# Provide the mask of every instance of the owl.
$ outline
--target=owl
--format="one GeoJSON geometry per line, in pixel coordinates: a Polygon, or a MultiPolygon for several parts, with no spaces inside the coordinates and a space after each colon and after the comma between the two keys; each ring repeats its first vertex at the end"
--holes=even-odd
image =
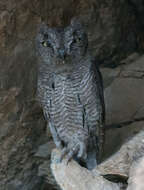
{"type": "Polygon", "coordinates": [[[72,157],[73,158],[89,169],[93,169],[100,161],[101,155],[103,149],[104,135],[104,116],[105,118],[103,89],[102,78],[96,63],[88,50],[88,39],[86,31],[80,22],[73,18],[69,26],[62,28],[51,28],[44,24],[41,25],[36,38],[36,48],[39,56],[38,77],[37,89],[38,95],[38,99],[42,106],[44,115],[51,132],[55,144],[61,151],[61,161],[65,156],[67,164],[72,157]]]}

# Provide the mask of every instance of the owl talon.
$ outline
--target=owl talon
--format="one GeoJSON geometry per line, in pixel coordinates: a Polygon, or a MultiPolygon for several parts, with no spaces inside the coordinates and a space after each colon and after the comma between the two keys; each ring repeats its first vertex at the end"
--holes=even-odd
{"type": "Polygon", "coordinates": [[[62,143],[60,141],[56,141],[58,142],[55,142],[57,148],[62,149],[63,149],[62,143]]]}
{"type": "Polygon", "coordinates": [[[61,163],[64,157],[68,152],[68,148],[66,147],[64,148],[63,149],[60,157],[60,161],[61,163]]]}
{"type": "Polygon", "coordinates": [[[68,163],[78,151],[80,149],[78,148],[80,147],[76,146],[72,148],[67,155],[66,162],[67,165],[68,163]]]}
{"type": "Polygon", "coordinates": [[[73,150],[69,152],[66,159],[66,165],[68,165],[68,163],[72,158],[75,153],[73,150]]]}
{"type": "Polygon", "coordinates": [[[86,148],[82,142],[80,145],[80,147],[77,157],[80,158],[84,157],[85,160],[87,156],[86,152],[86,148]]]}
{"type": "Polygon", "coordinates": [[[87,158],[86,147],[84,143],[78,143],[78,144],[74,146],[71,148],[69,146],[64,148],[62,151],[61,158],[60,156],[60,161],[62,161],[62,160],[66,155],[66,159],[65,162],[67,166],[68,164],[68,163],[73,157],[75,155],[79,158],[83,158],[85,160],[87,158]]]}

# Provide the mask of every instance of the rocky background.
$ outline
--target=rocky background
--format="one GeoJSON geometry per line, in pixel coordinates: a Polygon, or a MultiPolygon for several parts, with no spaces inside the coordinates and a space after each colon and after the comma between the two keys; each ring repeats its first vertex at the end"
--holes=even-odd
{"type": "Polygon", "coordinates": [[[104,78],[105,93],[107,117],[107,136],[105,156],[113,152],[127,136],[125,130],[131,131],[132,135],[143,127],[144,121],[144,56],[142,56],[144,45],[144,20],[143,22],[144,11],[143,0],[60,0],[35,0],[31,1],[27,0],[1,0],[0,3],[0,190],[51,190],[57,188],[50,184],[54,184],[53,180],[50,175],[48,182],[45,181],[45,174],[49,172],[49,162],[50,152],[53,145],[50,134],[46,129],[45,123],[41,109],[36,101],[37,63],[34,40],[38,28],[38,24],[44,21],[50,26],[63,26],[67,25],[72,17],[76,16],[81,18],[85,25],[89,36],[89,47],[92,53],[97,59],[102,66],[102,71],[104,78]],[[119,127],[116,134],[113,129],[119,127]]]}

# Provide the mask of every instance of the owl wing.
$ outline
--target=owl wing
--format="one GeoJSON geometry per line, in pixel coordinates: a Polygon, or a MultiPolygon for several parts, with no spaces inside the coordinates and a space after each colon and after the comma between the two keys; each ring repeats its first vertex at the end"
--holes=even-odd
{"type": "Polygon", "coordinates": [[[89,150],[92,151],[95,149],[97,152],[97,160],[100,160],[101,155],[103,147],[104,137],[104,130],[105,110],[104,101],[103,88],[102,77],[98,67],[92,60],[90,68],[86,72],[83,79],[80,99],[85,111],[83,112],[85,113],[84,117],[85,123],[85,127],[87,127],[90,138],[89,139],[89,150]]]}
{"type": "Polygon", "coordinates": [[[51,116],[52,100],[53,97],[52,93],[54,82],[54,76],[48,73],[45,75],[39,75],[38,82],[37,95],[38,93],[38,99],[40,102],[42,106],[43,110],[44,116],[48,123],[47,127],[49,127],[54,141],[56,145],[58,148],[62,148],[61,140],[60,139],[58,135],[57,130],[52,120],[51,116]]]}
{"type": "Polygon", "coordinates": [[[101,115],[102,121],[104,124],[105,118],[105,108],[104,97],[104,93],[103,88],[104,90],[103,83],[103,79],[101,73],[99,69],[99,65],[95,62],[97,61],[92,61],[91,70],[93,72],[93,76],[94,80],[96,83],[97,93],[95,94],[97,94],[96,98],[100,98],[99,99],[101,106],[101,115]]]}

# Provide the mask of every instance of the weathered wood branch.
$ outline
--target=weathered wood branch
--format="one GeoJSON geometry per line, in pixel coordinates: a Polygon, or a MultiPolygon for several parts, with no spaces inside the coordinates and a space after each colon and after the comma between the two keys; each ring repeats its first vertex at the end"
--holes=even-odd
{"type": "Polygon", "coordinates": [[[120,190],[119,186],[105,179],[97,173],[94,174],[90,171],[85,168],[81,167],[78,163],[73,160],[67,165],[65,164],[65,160],[62,160],[64,161],[60,163],[59,161],[60,155],[60,151],[54,149],[52,153],[52,161],[51,166],[52,172],[54,176],[57,183],[58,183],[62,190],[120,190]]]}
{"type": "Polygon", "coordinates": [[[122,146],[119,151],[112,156],[97,167],[95,170],[99,170],[102,175],[110,174],[121,175],[127,177],[129,176],[129,170],[131,166],[134,161],[139,159],[140,157],[144,156],[144,131],[142,131],[139,133],[134,137],[123,145],[122,146]]]}
{"type": "MultiPolygon", "coordinates": [[[[119,184],[111,182],[103,177],[103,176],[108,175],[116,175],[125,177],[129,178],[129,170],[130,172],[130,178],[129,182],[131,186],[133,185],[132,181],[134,180],[132,179],[137,179],[137,175],[135,178],[134,176],[136,167],[132,167],[135,162],[139,162],[137,161],[144,156],[144,131],[142,131],[133,138],[123,145],[118,152],[105,161],[92,171],[87,170],[87,169],[82,167],[77,163],[73,160],[67,165],[65,165],[65,160],[61,163],[59,162],[60,152],[61,151],[55,150],[57,149],[53,150],[52,155],[51,169],[54,176],[61,189],[66,190],[120,190],[120,188],[119,184]]],[[[129,188],[128,186],[128,190],[132,190],[129,188]]],[[[140,190],[142,189],[137,189],[140,190]]]]}
{"type": "Polygon", "coordinates": [[[129,176],[128,184],[129,183],[127,190],[144,190],[144,158],[140,158],[140,159],[133,163],[130,169],[129,176]]]}

